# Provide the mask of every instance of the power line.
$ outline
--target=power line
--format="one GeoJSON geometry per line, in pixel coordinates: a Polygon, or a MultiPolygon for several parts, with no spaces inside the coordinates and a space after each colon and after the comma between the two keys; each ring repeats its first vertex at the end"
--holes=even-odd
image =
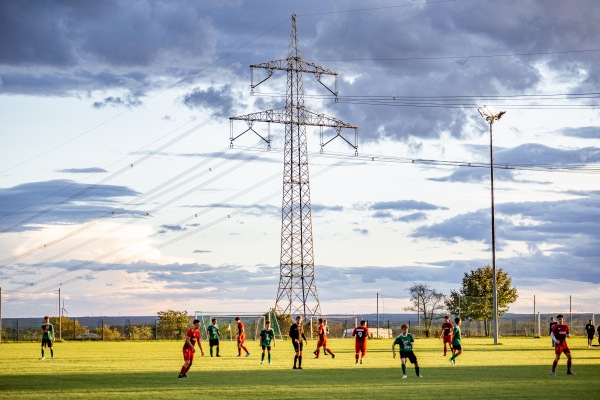
{"type": "MultiPolygon", "coordinates": [[[[343,153],[331,152],[319,153],[321,152],[309,152],[311,157],[340,159],[345,160],[347,164],[370,162],[440,166],[453,167],[480,168],[490,168],[490,164],[482,162],[443,160],[427,159],[403,157],[381,154],[376,154],[360,153],[356,156],[343,153]]],[[[503,163],[496,160],[494,165],[494,169],[503,170],[516,170],[548,172],[583,173],[596,174],[600,173],[600,165],[594,165],[577,163],[569,164],[537,164],[515,163],[503,163]]],[[[262,148],[238,146],[236,147],[251,151],[264,151],[262,148]]],[[[282,148],[272,147],[270,151],[280,153],[284,153],[282,148]]]]}
{"type": "Polygon", "coordinates": [[[562,54],[584,53],[595,52],[599,52],[600,49],[583,49],[579,50],[568,50],[556,51],[538,52],[516,53],[499,54],[477,55],[451,56],[425,56],[396,58],[357,58],[335,59],[319,59],[315,61],[343,62],[370,61],[419,61],[442,60],[474,59],[479,58],[517,57],[524,56],[549,55],[562,54]]]}
{"type": "MultiPolygon", "coordinates": [[[[107,257],[116,254],[120,251],[131,246],[139,241],[153,238],[161,233],[157,232],[148,236],[123,245],[92,260],[86,261],[69,268],[66,270],[38,280],[34,282],[30,282],[13,289],[5,291],[5,293],[19,293],[19,295],[3,299],[6,302],[11,302],[36,294],[43,293],[49,290],[90,277],[100,272],[106,271],[140,256],[141,252],[122,259],[115,263],[109,264],[97,269],[61,282],[33,291],[26,292],[25,289],[80,269],[107,257]]],[[[233,216],[243,213],[267,201],[280,194],[280,192],[276,191],[260,199],[255,203],[241,207],[229,213],[210,222],[153,247],[159,249],[166,247],[195,234],[210,228],[229,219],[233,216]]],[[[345,161],[338,161],[311,175],[315,178],[343,164],[345,161]]],[[[262,183],[254,185],[248,189],[259,187],[262,183]]],[[[270,177],[260,182],[268,182],[273,177],[270,177]]],[[[278,172],[275,176],[279,176],[278,172]]]]}

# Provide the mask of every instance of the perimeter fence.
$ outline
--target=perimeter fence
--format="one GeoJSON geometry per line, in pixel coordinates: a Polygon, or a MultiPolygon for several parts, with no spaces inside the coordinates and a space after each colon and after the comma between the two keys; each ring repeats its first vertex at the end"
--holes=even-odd
{"type": "MultiPolygon", "coordinates": [[[[136,340],[182,340],[185,334],[184,329],[171,329],[162,327],[158,318],[148,317],[109,317],[95,318],[85,317],[70,319],[58,325],[54,323],[56,339],[67,340],[111,340],[115,341],[136,340]]],[[[429,330],[419,316],[414,314],[380,315],[378,321],[375,315],[363,315],[358,318],[367,320],[370,331],[375,337],[384,338],[394,337],[399,334],[401,325],[408,324],[410,333],[420,338],[440,336],[443,318],[434,319],[429,330]]],[[[549,337],[549,319],[556,314],[512,314],[499,317],[499,336],[542,337],[549,337]]],[[[3,318],[0,340],[4,342],[13,341],[40,341],[42,320],[31,318],[3,318]]],[[[584,313],[565,313],[565,321],[569,324],[572,336],[586,336],[585,326],[591,319],[594,326],[600,314],[584,313]]],[[[462,337],[483,337],[492,335],[492,321],[472,321],[466,320],[461,323],[462,337]]],[[[329,338],[349,338],[355,323],[355,316],[349,316],[347,320],[340,318],[329,320],[329,338]]],[[[221,326],[222,341],[236,341],[234,335],[227,329],[228,325],[221,326]]],[[[310,327],[307,322],[305,330],[310,333],[310,327]]],[[[202,339],[205,340],[205,332],[201,329],[202,339]]]]}

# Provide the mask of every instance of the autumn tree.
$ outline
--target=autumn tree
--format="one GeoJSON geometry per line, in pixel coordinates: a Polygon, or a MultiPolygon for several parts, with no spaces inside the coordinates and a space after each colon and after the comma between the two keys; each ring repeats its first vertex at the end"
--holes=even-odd
{"type": "Polygon", "coordinates": [[[63,339],[75,339],[79,334],[89,333],[89,328],[80,325],[78,319],[72,320],[65,316],[61,316],[60,319],[57,317],[51,317],[49,322],[53,324],[55,331],[55,337],[58,341],[59,337],[63,339]],[[59,334],[59,328],[61,331],[59,334]]]}
{"type": "Polygon", "coordinates": [[[101,325],[103,326],[97,328],[93,330],[93,333],[97,334],[102,337],[103,340],[119,340],[123,338],[117,327],[112,328],[108,325],[101,325]]]}
{"type": "Polygon", "coordinates": [[[151,327],[147,326],[143,325],[145,326],[133,326],[131,329],[131,333],[130,335],[132,340],[149,340],[154,338],[154,333],[151,327]]]}
{"type": "MultiPolygon", "coordinates": [[[[484,321],[485,334],[489,336],[490,326],[489,321],[493,319],[493,274],[492,267],[489,265],[464,274],[462,282],[462,286],[459,291],[452,290],[448,299],[446,299],[446,306],[449,312],[454,315],[458,315],[464,319],[480,321],[484,321]]],[[[497,269],[496,274],[497,297],[498,309],[498,316],[501,316],[509,310],[509,306],[517,300],[518,296],[516,288],[511,286],[512,282],[510,277],[501,269],[497,269]]]]}
{"type": "Polygon", "coordinates": [[[413,283],[407,290],[410,295],[411,306],[404,308],[407,310],[416,311],[422,315],[424,332],[426,336],[429,337],[431,330],[432,321],[439,316],[444,309],[444,295],[434,289],[430,288],[427,284],[421,283],[413,283]]]}
{"type": "Polygon", "coordinates": [[[159,319],[157,329],[161,332],[161,336],[166,339],[182,339],[186,333],[190,322],[190,318],[187,313],[187,311],[177,311],[168,309],[170,310],[160,311],[157,314],[159,319]]]}

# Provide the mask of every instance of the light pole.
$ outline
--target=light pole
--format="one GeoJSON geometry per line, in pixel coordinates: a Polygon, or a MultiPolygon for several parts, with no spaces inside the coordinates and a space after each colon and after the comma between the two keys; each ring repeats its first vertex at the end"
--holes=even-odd
{"type": "Polygon", "coordinates": [[[493,145],[493,140],[492,127],[494,122],[499,120],[505,113],[505,111],[495,113],[487,107],[478,108],[478,111],[483,118],[488,122],[490,135],[490,163],[491,185],[491,215],[492,237],[492,273],[493,299],[493,324],[494,344],[498,344],[498,307],[497,290],[496,267],[496,249],[495,226],[495,214],[494,191],[494,168],[493,145]]]}

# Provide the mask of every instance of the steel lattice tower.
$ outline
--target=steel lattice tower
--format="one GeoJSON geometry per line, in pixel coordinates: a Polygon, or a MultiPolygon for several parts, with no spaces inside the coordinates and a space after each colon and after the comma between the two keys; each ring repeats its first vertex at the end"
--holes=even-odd
{"type": "Polygon", "coordinates": [[[306,129],[307,125],[321,127],[321,148],[335,138],[340,137],[357,151],[357,127],[328,116],[308,110],[304,104],[304,94],[303,73],[310,73],[337,98],[337,72],[332,72],[313,63],[303,60],[299,45],[295,13],[293,14],[288,56],[286,59],[251,65],[251,71],[257,68],[266,70],[267,76],[255,85],[252,77],[251,90],[271,77],[275,70],[287,71],[286,107],[230,118],[232,128],[230,139],[231,143],[246,132],[253,131],[270,146],[270,138],[266,139],[253,129],[254,122],[269,122],[285,124],[284,164],[281,239],[280,276],[275,308],[277,312],[282,314],[321,315],[321,310],[315,280],[309,169],[306,129]],[[249,128],[237,136],[233,136],[233,120],[244,120],[249,128]],[[330,75],[336,77],[335,92],[328,88],[321,80],[322,75],[330,75]],[[323,128],[334,128],[336,133],[334,137],[323,143],[323,128]],[[354,145],[341,135],[344,128],[354,129],[354,145]]]}

